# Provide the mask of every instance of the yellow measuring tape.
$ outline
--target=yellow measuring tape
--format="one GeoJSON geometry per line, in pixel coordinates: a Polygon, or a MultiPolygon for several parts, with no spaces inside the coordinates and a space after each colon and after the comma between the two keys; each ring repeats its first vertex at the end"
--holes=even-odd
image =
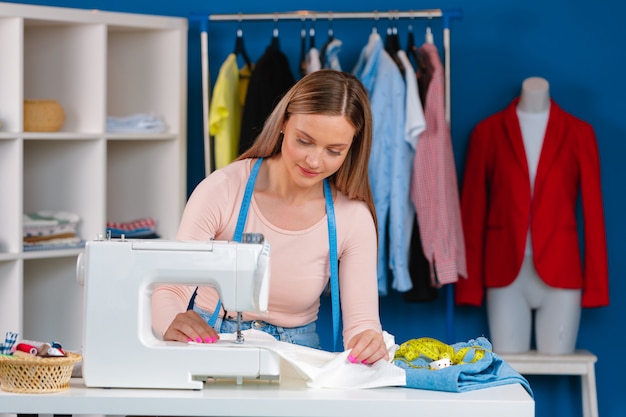
{"type": "Polygon", "coordinates": [[[441,360],[448,357],[453,365],[468,363],[464,361],[465,356],[470,349],[475,349],[474,355],[469,363],[477,362],[485,356],[485,349],[479,346],[468,346],[455,351],[453,347],[433,338],[421,338],[417,339],[412,339],[400,345],[394,356],[394,360],[400,360],[406,363],[413,368],[420,368],[424,366],[415,366],[412,362],[421,357],[424,357],[433,361],[441,360]]]}

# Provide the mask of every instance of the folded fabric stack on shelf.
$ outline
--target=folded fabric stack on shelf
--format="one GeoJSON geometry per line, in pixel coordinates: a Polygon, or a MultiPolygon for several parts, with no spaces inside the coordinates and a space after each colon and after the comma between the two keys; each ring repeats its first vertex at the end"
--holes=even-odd
{"type": "Polygon", "coordinates": [[[77,230],[80,218],[77,214],[64,211],[48,211],[43,210],[24,214],[23,219],[23,243],[25,251],[75,248],[84,246],[85,242],[77,235],[77,230]]]}
{"type": "Polygon", "coordinates": [[[106,232],[110,232],[111,238],[121,238],[122,234],[126,238],[141,238],[145,239],[152,238],[160,238],[156,231],[156,220],[151,217],[144,217],[128,222],[116,222],[108,221],[106,227],[106,232]]]}
{"type": "Polygon", "coordinates": [[[106,122],[106,128],[108,133],[161,133],[166,132],[168,128],[164,120],[159,115],[152,113],[139,113],[128,116],[122,117],[108,116],[106,122]]]}

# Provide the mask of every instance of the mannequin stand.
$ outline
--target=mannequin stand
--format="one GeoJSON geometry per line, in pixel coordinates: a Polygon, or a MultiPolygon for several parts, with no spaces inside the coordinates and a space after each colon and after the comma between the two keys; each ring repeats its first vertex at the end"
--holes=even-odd
{"type": "Polygon", "coordinates": [[[517,354],[503,354],[499,355],[502,359],[508,363],[518,372],[523,375],[580,375],[581,379],[581,390],[583,413],[583,417],[598,417],[598,408],[595,373],[595,364],[597,360],[597,356],[586,350],[576,350],[573,354],[554,355],[537,353],[534,349],[528,352],[517,354]]]}

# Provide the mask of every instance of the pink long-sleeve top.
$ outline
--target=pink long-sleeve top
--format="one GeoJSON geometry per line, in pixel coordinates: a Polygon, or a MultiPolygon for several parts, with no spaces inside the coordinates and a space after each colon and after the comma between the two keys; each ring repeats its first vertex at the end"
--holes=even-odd
{"type": "MultiPolygon", "coordinates": [[[[321,296],[329,281],[330,269],[327,216],[306,230],[284,230],[273,225],[265,218],[252,197],[244,232],[262,233],[271,246],[270,267],[270,288],[269,309],[267,313],[244,313],[243,320],[262,320],[281,327],[298,327],[317,320],[321,296]]],[[[367,329],[382,331],[379,313],[376,267],[377,257],[376,231],[372,217],[365,203],[349,199],[339,191],[334,201],[337,233],[337,243],[339,263],[339,281],[343,326],[344,345],[355,335],[367,329]]],[[[251,159],[235,162],[211,174],[198,185],[187,202],[177,235],[177,240],[232,240],[245,187],[252,166],[251,159]]],[[[163,285],[154,290],[152,302],[153,330],[162,336],[177,314],[185,310],[195,286],[163,285]]],[[[195,302],[198,307],[213,312],[218,300],[218,294],[212,287],[199,287],[195,302]]],[[[332,323],[328,323],[328,329],[331,334],[332,323]]]]}

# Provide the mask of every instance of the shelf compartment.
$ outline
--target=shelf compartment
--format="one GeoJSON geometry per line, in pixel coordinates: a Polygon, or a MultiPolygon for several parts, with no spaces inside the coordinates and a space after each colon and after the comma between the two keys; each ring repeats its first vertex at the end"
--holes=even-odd
{"type": "Polygon", "coordinates": [[[107,53],[107,116],[125,117],[137,114],[152,113],[162,118],[168,126],[167,132],[178,134],[182,118],[185,113],[186,99],[184,93],[186,89],[180,82],[186,78],[181,76],[181,71],[187,71],[181,62],[186,62],[186,50],[181,47],[181,31],[163,29],[155,30],[119,27],[110,27],[108,32],[107,53]],[[164,51],[179,52],[173,55],[164,51]]]}
{"type": "Polygon", "coordinates": [[[48,259],[33,259],[24,261],[24,299],[23,303],[24,339],[44,341],[56,341],[69,350],[80,351],[82,343],[83,317],[83,288],[78,282],[76,276],[76,257],[61,257],[48,259]]]}
{"type": "Polygon", "coordinates": [[[101,133],[104,129],[105,121],[104,111],[105,103],[104,83],[105,75],[106,26],[99,24],[84,24],[46,21],[35,19],[26,19],[24,25],[24,99],[54,99],[64,108],[65,121],[61,130],[67,132],[101,133]]]}
{"type": "Polygon", "coordinates": [[[104,232],[104,220],[105,158],[105,140],[24,140],[24,213],[44,210],[73,212],[81,218],[78,228],[79,236],[84,239],[90,239],[104,232]]]}
{"type": "Polygon", "coordinates": [[[130,140],[109,140],[107,144],[107,221],[127,222],[146,217],[153,217],[157,222],[157,231],[162,238],[174,238],[180,219],[175,213],[182,213],[181,200],[180,196],[184,189],[184,183],[178,174],[180,153],[179,142],[175,140],[130,140]]]}

